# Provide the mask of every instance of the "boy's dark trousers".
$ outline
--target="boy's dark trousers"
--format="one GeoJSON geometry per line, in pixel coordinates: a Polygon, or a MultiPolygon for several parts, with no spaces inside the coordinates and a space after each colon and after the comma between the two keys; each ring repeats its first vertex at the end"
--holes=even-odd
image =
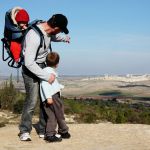
{"type": "Polygon", "coordinates": [[[57,93],[56,94],[52,96],[53,102],[54,103],[50,104],[44,103],[44,108],[47,115],[46,132],[45,136],[52,136],[56,134],[56,132],[57,134],[56,129],[58,123],[58,132],[60,133],[64,133],[68,132],[68,128],[69,129],[67,125],[66,124],[64,114],[64,107],[63,102],[60,98],[60,94],[59,92],[57,93]]]}

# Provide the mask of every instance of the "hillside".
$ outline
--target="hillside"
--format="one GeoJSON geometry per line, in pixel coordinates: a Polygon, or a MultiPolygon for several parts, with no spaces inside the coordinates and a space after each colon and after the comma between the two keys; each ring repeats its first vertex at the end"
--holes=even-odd
{"type": "MultiPolygon", "coordinates": [[[[102,122],[98,124],[80,124],[74,123],[70,125],[71,121],[67,121],[69,126],[71,135],[72,135],[71,139],[64,140],[60,143],[46,143],[43,139],[39,139],[39,138],[35,131],[34,126],[31,134],[32,138],[32,142],[21,142],[17,136],[18,132],[18,127],[20,116],[16,115],[16,118],[12,113],[3,111],[0,114],[0,124],[2,120],[1,116],[2,117],[10,121],[5,126],[0,128],[0,150],[42,150],[50,150],[48,149],[55,150],[94,150],[150,150],[149,146],[150,144],[150,126],[142,124],[114,124],[107,122],[102,122]]],[[[109,80],[84,80],[80,78],[64,78],[66,79],[61,79],[61,83],[65,84],[65,88],[62,93],[63,95],[68,97],[93,96],[95,97],[100,96],[119,96],[128,97],[126,96],[141,98],[137,100],[145,103],[150,103],[149,99],[145,101],[144,97],[150,98],[150,80],[144,81],[132,82],[128,82],[109,80]]],[[[18,83],[14,82],[17,89],[25,90],[22,81],[18,83]]],[[[38,118],[33,118],[33,123],[36,124],[38,118]]]]}

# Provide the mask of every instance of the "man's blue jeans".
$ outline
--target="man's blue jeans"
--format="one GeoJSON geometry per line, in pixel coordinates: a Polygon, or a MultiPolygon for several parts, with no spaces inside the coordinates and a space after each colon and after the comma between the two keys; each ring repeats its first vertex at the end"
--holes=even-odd
{"type": "MultiPolygon", "coordinates": [[[[31,132],[32,128],[32,119],[35,107],[38,99],[39,89],[39,79],[24,66],[22,66],[22,74],[24,81],[25,88],[26,92],[26,96],[24,104],[22,113],[21,120],[19,127],[20,133],[31,132]]],[[[44,113],[45,113],[43,108],[41,104],[40,106],[40,113],[38,127],[38,133],[44,134],[45,132],[45,128],[46,122],[44,116],[45,116],[44,113]]]]}

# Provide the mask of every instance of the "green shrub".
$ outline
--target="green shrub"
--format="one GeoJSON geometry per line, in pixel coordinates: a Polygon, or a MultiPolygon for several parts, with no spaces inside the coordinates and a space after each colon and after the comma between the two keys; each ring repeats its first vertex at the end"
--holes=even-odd
{"type": "Polygon", "coordinates": [[[17,92],[12,84],[12,82],[9,86],[7,82],[6,83],[5,81],[4,86],[0,91],[0,104],[2,109],[14,110],[13,109],[13,105],[17,92]]]}
{"type": "Polygon", "coordinates": [[[93,123],[97,123],[97,121],[108,121],[114,123],[137,123],[150,124],[150,108],[148,107],[144,107],[140,104],[133,106],[129,104],[123,104],[111,101],[110,100],[106,101],[99,100],[99,102],[96,102],[91,100],[90,102],[85,100],[79,100],[75,99],[77,100],[64,100],[65,108],[65,113],[70,114],[76,114],[76,121],[78,122],[93,123]]]}
{"type": "Polygon", "coordinates": [[[24,102],[21,98],[20,100],[16,101],[13,106],[13,112],[19,114],[23,113],[22,112],[24,102]]]}
{"type": "Polygon", "coordinates": [[[97,114],[92,110],[88,111],[86,111],[81,113],[77,119],[78,122],[81,123],[96,123],[96,122],[98,118],[97,114]]]}
{"type": "Polygon", "coordinates": [[[0,88],[0,107],[1,109],[5,109],[16,112],[16,113],[20,113],[20,110],[18,109],[22,109],[22,104],[24,100],[25,94],[22,93],[15,89],[15,88],[12,81],[12,77],[11,75],[10,80],[8,83],[7,81],[3,83],[3,86],[1,90],[0,88]]]}
{"type": "Polygon", "coordinates": [[[126,119],[124,112],[119,110],[120,111],[117,111],[115,123],[125,123],[127,121],[127,117],[126,119]]]}

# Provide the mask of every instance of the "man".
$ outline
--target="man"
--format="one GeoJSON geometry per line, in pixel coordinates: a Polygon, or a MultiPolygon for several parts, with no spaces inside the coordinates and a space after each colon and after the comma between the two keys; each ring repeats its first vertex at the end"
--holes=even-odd
{"type": "MultiPolygon", "coordinates": [[[[61,14],[55,14],[46,22],[42,22],[37,25],[44,37],[43,43],[41,48],[38,50],[40,43],[41,38],[40,37],[33,29],[29,30],[25,38],[25,40],[23,44],[24,56],[24,64],[22,67],[22,73],[24,81],[26,92],[26,97],[22,113],[21,120],[19,127],[20,132],[19,135],[21,141],[31,141],[31,138],[30,133],[32,129],[32,118],[35,106],[37,102],[37,99],[39,91],[39,79],[42,79],[51,83],[55,80],[55,75],[46,73],[41,69],[45,67],[45,63],[46,57],[49,51],[49,46],[51,41],[61,41],[70,43],[69,42],[70,38],[66,37],[67,38],[61,38],[56,36],[57,33],[63,32],[66,34],[70,33],[69,32],[67,28],[68,21],[66,17],[67,16],[65,16],[61,14]]],[[[44,114],[43,116],[44,111],[41,104],[39,123],[39,130],[38,132],[40,137],[43,137],[45,130],[45,124],[44,114]]]]}

